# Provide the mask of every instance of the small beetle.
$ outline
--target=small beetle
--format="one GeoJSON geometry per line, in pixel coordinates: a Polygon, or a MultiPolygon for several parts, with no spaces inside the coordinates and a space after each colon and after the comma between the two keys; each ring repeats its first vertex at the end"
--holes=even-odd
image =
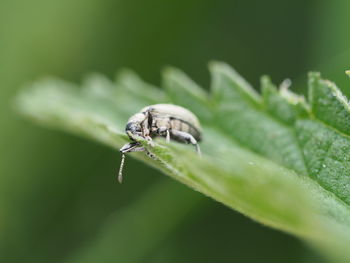
{"type": "Polygon", "coordinates": [[[133,142],[124,145],[120,150],[122,154],[122,158],[117,181],[122,182],[122,172],[126,153],[133,152],[146,151],[147,155],[152,156],[141,144],[140,142],[137,142],[137,137],[142,137],[149,141],[150,145],[153,145],[152,138],[157,137],[165,137],[167,142],[170,142],[170,139],[184,143],[189,143],[195,146],[198,154],[201,154],[199,145],[198,144],[201,140],[202,135],[200,123],[195,115],[185,108],[171,104],[154,104],[156,105],[151,105],[144,108],[138,113],[130,117],[125,129],[126,133],[133,142]]]}

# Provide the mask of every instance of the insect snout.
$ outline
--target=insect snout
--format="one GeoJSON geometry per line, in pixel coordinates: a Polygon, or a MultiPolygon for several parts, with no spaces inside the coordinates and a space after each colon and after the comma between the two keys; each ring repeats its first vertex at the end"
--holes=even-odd
{"type": "Polygon", "coordinates": [[[119,151],[122,153],[126,153],[132,151],[139,146],[140,146],[140,143],[134,142],[130,142],[132,143],[128,143],[123,146],[119,151]]]}

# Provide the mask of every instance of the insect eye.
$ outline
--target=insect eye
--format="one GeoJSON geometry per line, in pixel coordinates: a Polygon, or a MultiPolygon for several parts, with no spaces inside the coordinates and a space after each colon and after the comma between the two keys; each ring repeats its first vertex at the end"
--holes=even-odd
{"type": "Polygon", "coordinates": [[[137,132],[141,132],[141,127],[140,125],[136,123],[131,122],[129,123],[128,123],[126,127],[126,131],[129,131],[133,133],[137,132]]]}
{"type": "Polygon", "coordinates": [[[142,131],[140,126],[138,125],[133,127],[133,132],[137,132],[137,133],[142,131]]]}

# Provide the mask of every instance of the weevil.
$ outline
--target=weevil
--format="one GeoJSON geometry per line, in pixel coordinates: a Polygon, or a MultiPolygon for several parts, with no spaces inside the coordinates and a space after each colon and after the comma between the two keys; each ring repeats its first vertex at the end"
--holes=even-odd
{"type": "Polygon", "coordinates": [[[145,151],[150,157],[154,157],[149,151],[138,142],[137,137],[141,137],[147,140],[152,147],[153,143],[152,139],[155,137],[164,137],[168,143],[171,140],[177,141],[183,143],[188,143],[194,145],[198,154],[201,154],[200,148],[198,144],[202,138],[202,132],[200,124],[196,116],[190,111],[183,107],[171,104],[156,104],[145,107],[139,112],[129,118],[126,126],[125,131],[131,141],[131,142],[124,145],[120,150],[122,157],[118,176],[118,180],[121,184],[123,178],[122,173],[126,153],[145,151]]]}

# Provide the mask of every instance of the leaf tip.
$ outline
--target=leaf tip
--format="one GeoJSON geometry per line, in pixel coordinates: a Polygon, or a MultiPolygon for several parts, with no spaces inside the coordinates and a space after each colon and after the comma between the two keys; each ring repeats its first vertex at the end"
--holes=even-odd
{"type": "Polygon", "coordinates": [[[123,81],[132,79],[139,78],[137,74],[132,70],[128,68],[122,68],[118,70],[115,75],[116,77],[117,82],[123,82],[123,81]]]}
{"type": "Polygon", "coordinates": [[[350,77],[350,70],[346,70],[345,73],[346,75],[350,77]]]}
{"type": "Polygon", "coordinates": [[[228,64],[224,62],[213,60],[214,61],[210,61],[208,64],[209,71],[212,73],[219,72],[224,72],[229,74],[233,74],[238,76],[239,75],[234,68],[233,68],[228,64]]]}
{"type": "Polygon", "coordinates": [[[322,77],[321,76],[320,72],[309,72],[308,74],[308,78],[309,82],[313,82],[318,80],[322,77]]]}
{"type": "Polygon", "coordinates": [[[270,76],[266,75],[262,75],[260,79],[261,91],[262,94],[264,99],[266,100],[270,93],[277,93],[277,89],[275,85],[272,82],[270,76]]]}
{"type": "Polygon", "coordinates": [[[264,76],[261,76],[260,81],[261,86],[263,89],[268,88],[275,87],[272,82],[270,76],[266,75],[262,75],[264,76]]]}
{"type": "Polygon", "coordinates": [[[263,83],[267,83],[271,82],[271,80],[270,76],[266,75],[262,75],[260,79],[260,82],[263,83]]]}
{"type": "Polygon", "coordinates": [[[184,73],[180,70],[174,67],[170,66],[166,66],[162,68],[161,74],[164,80],[165,79],[174,78],[174,77],[183,75],[184,73]]]}
{"type": "Polygon", "coordinates": [[[213,69],[220,66],[221,65],[226,63],[216,60],[212,60],[208,62],[208,67],[209,69],[213,69]]]}

